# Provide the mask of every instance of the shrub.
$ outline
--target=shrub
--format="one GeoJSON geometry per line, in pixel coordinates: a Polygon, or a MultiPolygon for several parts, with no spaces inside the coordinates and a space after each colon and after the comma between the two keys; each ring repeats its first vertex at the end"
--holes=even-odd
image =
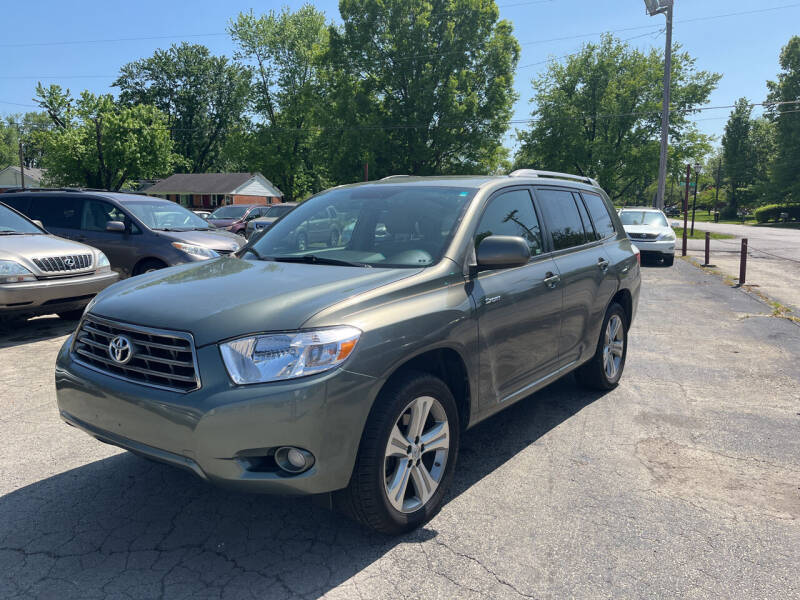
{"type": "Polygon", "coordinates": [[[790,220],[800,220],[800,204],[771,204],[760,207],[754,211],[754,217],[758,223],[764,223],[779,220],[780,214],[784,212],[788,213],[790,220]]]}

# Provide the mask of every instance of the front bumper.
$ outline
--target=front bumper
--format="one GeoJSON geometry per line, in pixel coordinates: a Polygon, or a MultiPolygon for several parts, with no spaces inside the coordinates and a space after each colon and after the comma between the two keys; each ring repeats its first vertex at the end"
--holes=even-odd
{"type": "Polygon", "coordinates": [[[72,342],[71,336],[63,346],[57,359],[55,374],[58,406],[62,419],[102,441],[184,468],[211,482],[252,492],[308,494],[324,493],[345,487],[349,482],[363,428],[377,390],[377,379],[341,370],[286,382],[235,387],[229,380],[216,345],[199,348],[197,354],[199,372],[203,383],[201,389],[185,394],[150,388],[95,371],[73,361],[69,350],[72,342]],[[268,456],[270,450],[285,445],[300,447],[312,453],[316,459],[311,469],[298,475],[290,475],[277,469],[267,469],[253,457],[268,456]]]}
{"type": "Polygon", "coordinates": [[[8,284],[0,284],[0,314],[4,315],[13,313],[36,314],[46,314],[80,309],[88,303],[92,297],[116,281],[119,276],[113,270],[101,273],[94,273],[87,275],[8,284]]]}
{"type": "Polygon", "coordinates": [[[653,241],[648,241],[631,239],[631,243],[635,245],[642,253],[652,253],[665,254],[667,255],[675,253],[675,240],[653,241]]]}

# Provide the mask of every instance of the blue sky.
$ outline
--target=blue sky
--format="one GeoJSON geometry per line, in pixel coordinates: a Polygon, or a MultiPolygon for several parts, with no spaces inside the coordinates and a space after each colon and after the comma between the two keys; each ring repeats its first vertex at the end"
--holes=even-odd
{"type": "MultiPolygon", "coordinates": [[[[0,66],[0,115],[28,111],[38,77],[45,83],[58,83],[76,92],[86,88],[97,93],[115,91],[109,87],[123,63],[150,55],[156,49],[183,40],[206,44],[214,53],[232,55],[233,46],[225,31],[228,20],[240,11],[268,12],[284,5],[297,9],[303,1],[265,2],[226,0],[108,2],[95,0],[37,1],[35,12],[29,3],[6,3],[0,48],[6,59],[0,66]],[[158,39],[106,42],[86,42],[114,38],[159,37],[158,39]]],[[[745,0],[675,0],[674,40],[695,56],[699,68],[723,73],[723,77],[708,106],[730,105],[741,96],[761,102],[766,94],[766,80],[777,76],[779,51],[792,35],[800,33],[800,2],[789,0],[766,0],[760,4],[745,0]],[[720,16],[740,12],[751,12],[744,15],[720,16]]],[[[597,40],[601,31],[615,31],[622,39],[639,36],[629,42],[643,49],[652,46],[663,48],[663,16],[647,17],[642,0],[498,0],[501,17],[512,21],[515,34],[522,45],[521,66],[576,52],[584,42],[597,40]]],[[[546,65],[540,64],[518,70],[515,86],[520,95],[513,119],[523,119],[530,114],[531,78],[546,65]]],[[[706,133],[720,136],[730,109],[708,110],[697,116],[699,128],[706,133]]],[[[313,3],[333,20],[338,20],[338,2],[328,0],[313,3]]]]}

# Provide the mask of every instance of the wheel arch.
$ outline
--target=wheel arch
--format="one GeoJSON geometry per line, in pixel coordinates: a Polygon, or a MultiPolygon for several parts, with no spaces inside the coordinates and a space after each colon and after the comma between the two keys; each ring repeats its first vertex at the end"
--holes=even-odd
{"type": "Polygon", "coordinates": [[[140,274],[139,270],[141,266],[148,262],[157,262],[164,265],[164,268],[170,266],[167,262],[160,258],[153,256],[147,256],[138,260],[134,265],[131,271],[131,275],[135,275],[140,274]]]}
{"type": "Polygon", "coordinates": [[[621,288],[612,298],[609,303],[609,306],[614,303],[620,304],[624,309],[627,321],[627,326],[630,327],[633,315],[633,298],[631,292],[626,288],[621,288]]]}

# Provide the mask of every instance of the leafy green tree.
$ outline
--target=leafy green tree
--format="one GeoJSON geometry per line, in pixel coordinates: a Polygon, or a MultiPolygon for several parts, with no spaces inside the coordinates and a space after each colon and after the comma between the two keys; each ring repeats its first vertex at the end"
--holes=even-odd
{"type": "Polygon", "coordinates": [[[14,120],[12,116],[7,119],[0,121],[0,169],[3,169],[13,164],[19,164],[18,148],[19,132],[17,123],[14,120]]]}
{"type": "Polygon", "coordinates": [[[324,61],[328,45],[328,32],[324,14],[307,3],[295,12],[285,9],[257,17],[252,12],[239,14],[231,23],[229,30],[237,47],[236,58],[251,67],[253,75],[253,107],[261,119],[244,135],[239,160],[251,170],[258,170],[268,176],[283,192],[287,200],[302,198],[320,185],[315,180],[319,175],[314,158],[314,145],[319,133],[315,116],[325,109],[323,101],[322,71],[327,68],[324,61]]]}
{"type": "Polygon", "coordinates": [[[333,89],[328,117],[329,146],[347,153],[356,168],[349,176],[359,177],[361,159],[370,159],[371,174],[378,177],[395,173],[423,175],[494,171],[506,156],[501,140],[508,127],[516,95],[513,89],[513,78],[520,51],[509,21],[498,21],[499,10],[494,0],[340,0],[342,27],[331,27],[331,62],[341,74],[333,89]]]}
{"type": "Polygon", "coordinates": [[[755,149],[752,134],[752,106],[746,98],[740,98],[736,104],[725,127],[725,131],[722,139],[723,161],[725,176],[730,188],[730,196],[723,215],[727,218],[735,218],[740,205],[749,197],[746,191],[755,181],[755,149]]]}
{"type": "Polygon", "coordinates": [[[43,149],[42,166],[47,169],[47,179],[51,184],[119,190],[129,180],[162,176],[170,172],[173,158],[167,117],[152,105],[121,106],[109,95],[96,96],[85,90],[76,101],[71,96],[69,90],[63,91],[57,84],[45,88],[39,83],[37,89],[37,101],[49,116],[54,126],[52,130],[37,132],[36,139],[43,149]]]}
{"type": "MultiPolygon", "coordinates": [[[[552,61],[542,75],[533,80],[534,106],[531,128],[519,135],[521,146],[516,157],[516,166],[580,173],[597,178],[613,199],[648,203],[652,200],[648,191],[657,177],[661,125],[660,120],[663,85],[663,60],[659,51],[642,52],[610,35],[605,35],[599,44],[586,44],[580,52],[563,63],[552,61]]],[[[690,157],[700,157],[709,150],[708,138],[699,133],[688,117],[696,107],[707,102],[721,75],[696,70],[694,59],[678,47],[673,50],[672,69],[672,110],[670,114],[670,173],[679,177],[681,162],[690,157]]]]}
{"type": "Polygon", "coordinates": [[[176,152],[185,159],[177,166],[178,170],[195,173],[218,170],[224,167],[226,159],[223,151],[228,135],[241,124],[248,102],[250,75],[247,69],[231,62],[224,56],[213,56],[205,46],[185,43],[173,45],[167,50],[157,50],[151,57],[128,63],[122,67],[120,77],[112,84],[120,89],[120,102],[130,105],[153,105],[166,114],[176,152]]]}
{"type": "Polygon", "coordinates": [[[768,101],[778,103],[790,103],[773,106],[768,112],[775,125],[775,136],[776,154],[774,164],[774,182],[776,194],[779,200],[800,202],[800,128],[800,101],[800,36],[793,36],[782,50],[780,57],[781,70],[776,81],[767,82],[769,91],[768,101]]]}

